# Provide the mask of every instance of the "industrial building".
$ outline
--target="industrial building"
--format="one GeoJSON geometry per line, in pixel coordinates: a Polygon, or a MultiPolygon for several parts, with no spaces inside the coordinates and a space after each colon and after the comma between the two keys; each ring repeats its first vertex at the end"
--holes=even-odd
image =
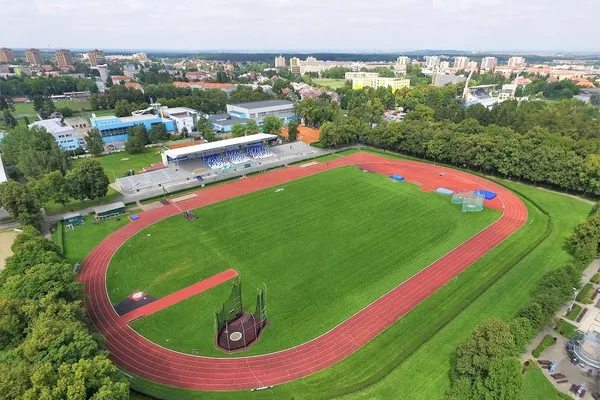
{"type": "Polygon", "coordinates": [[[449,74],[434,74],[432,80],[432,86],[442,87],[448,84],[456,84],[461,83],[466,81],[466,77],[459,75],[460,76],[449,74]]]}
{"type": "Polygon", "coordinates": [[[54,119],[41,120],[28,125],[29,128],[42,128],[52,135],[60,147],[65,150],[72,151],[80,147],[79,142],[79,138],[75,136],[75,131],[73,127],[67,126],[63,126],[60,118],[52,118],[54,119]]]}
{"type": "Polygon", "coordinates": [[[260,101],[227,105],[227,112],[231,117],[251,119],[256,121],[258,125],[262,125],[264,118],[268,116],[274,116],[286,123],[296,119],[296,115],[293,102],[285,100],[267,100],[265,101],[260,101]]]}
{"type": "Polygon", "coordinates": [[[168,132],[172,132],[175,131],[175,122],[171,120],[166,119],[153,115],[135,115],[137,116],[124,117],[120,118],[115,116],[93,117],[90,120],[92,128],[97,128],[100,132],[105,143],[109,143],[121,141],[126,141],[128,138],[128,129],[137,125],[144,125],[147,130],[151,129],[154,124],[163,124],[168,132]]]}

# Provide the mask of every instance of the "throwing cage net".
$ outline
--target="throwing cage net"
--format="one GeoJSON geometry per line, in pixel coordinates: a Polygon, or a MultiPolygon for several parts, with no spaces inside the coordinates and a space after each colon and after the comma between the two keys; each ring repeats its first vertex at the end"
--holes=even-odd
{"type": "Polygon", "coordinates": [[[458,204],[462,205],[462,212],[466,212],[483,211],[483,206],[484,200],[483,196],[475,194],[472,192],[460,192],[453,194],[451,202],[453,204],[458,204]]]}
{"type": "Polygon", "coordinates": [[[215,313],[215,334],[216,345],[220,348],[229,352],[246,349],[251,344],[257,340],[263,328],[267,325],[266,286],[264,290],[258,289],[256,307],[254,313],[243,312],[242,303],[241,281],[233,284],[231,295],[223,305],[219,311],[215,313]]]}

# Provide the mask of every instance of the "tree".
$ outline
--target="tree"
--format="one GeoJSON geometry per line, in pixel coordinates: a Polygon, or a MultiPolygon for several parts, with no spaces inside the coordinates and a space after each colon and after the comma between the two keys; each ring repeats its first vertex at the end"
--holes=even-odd
{"type": "Polygon", "coordinates": [[[66,174],[67,188],[71,197],[78,199],[82,201],[87,198],[92,199],[100,198],[106,195],[108,190],[109,180],[102,166],[97,160],[91,159],[85,159],[80,162],[71,170],[66,174]]]}
{"type": "Polygon", "coordinates": [[[164,124],[160,123],[161,124],[156,124],[152,126],[150,130],[148,132],[148,136],[150,143],[159,143],[168,140],[169,135],[164,124]]]}
{"type": "Polygon", "coordinates": [[[119,117],[123,117],[130,116],[131,114],[132,108],[129,102],[123,100],[115,103],[114,110],[115,116],[119,117]]]}
{"type": "Polygon", "coordinates": [[[129,128],[129,136],[127,141],[125,144],[125,150],[131,154],[135,154],[144,153],[145,149],[145,146],[148,142],[148,138],[146,129],[144,125],[136,125],[136,126],[129,128]]]}
{"type": "Polygon", "coordinates": [[[238,123],[236,123],[232,125],[231,132],[232,137],[240,137],[245,136],[246,132],[246,128],[244,124],[238,123]]]}
{"type": "Polygon", "coordinates": [[[84,138],[88,148],[89,152],[94,156],[100,156],[104,151],[104,142],[102,136],[100,132],[97,128],[92,128],[84,138]]]}
{"type": "Polygon", "coordinates": [[[283,122],[278,118],[274,116],[268,116],[263,119],[263,131],[268,134],[278,134],[280,130],[283,126],[283,122]]]}
{"type": "Polygon", "coordinates": [[[246,134],[250,135],[255,134],[259,132],[259,128],[255,120],[250,119],[246,124],[245,131],[246,129],[246,134]]]}
{"type": "Polygon", "coordinates": [[[2,202],[2,206],[9,212],[9,214],[23,225],[30,225],[39,228],[43,218],[41,211],[41,205],[39,201],[27,186],[21,184],[15,181],[8,181],[0,185],[0,198],[2,202]]]}
{"type": "Polygon", "coordinates": [[[8,108],[4,110],[3,117],[3,121],[7,128],[12,128],[17,127],[18,123],[16,119],[12,114],[8,108]]]}
{"type": "Polygon", "coordinates": [[[31,186],[31,191],[35,194],[42,204],[45,204],[51,201],[62,204],[63,206],[69,201],[69,194],[67,189],[66,180],[60,171],[52,171],[43,176],[41,179],[31,181],[27,184],[31,186]]]}
{"type": "Polygon", "coordinates": [[[516,400],[521,398],[523,379],[521,372],[521,364],[516,358],[512,357],[496,359],[490,362],[489,371],[483,383],[484,398],[492,400],[516,400]]]}
{"type": "Polygon", "coordinates": [[[68,170],[69,160],[66,152],[60,149],[55,139],[44,129],[35,127],[31,129],[24,127],[18,127],[9,131],[2,141],[1,146],[4,161],[14,165],[24,175],[29,178],[41,177],[47,172],[58,170],[64,173],[68,170]]]}
{"type": "Polygon", "coordinates": [[[206,136],[210,134],[214,134],[213,126],[212,125],[210,121],[206,115],[199,115],[196,125],[196,129],[198,133],[200,133],[206,140],[206,136]]]}
{"type": "Polygon", "coordinates": [[[590,102],[591,104],[596,106],[600,105],[600,94],[596,93],[593,93],[590,97],[590,102]]]}
{"type": "Polygon", "coordinates": [[[296,141],[299,132],[298,127],[298,123],[296,120],[292,120],[288,125],[288,140],[291,142],[296,141]]]}

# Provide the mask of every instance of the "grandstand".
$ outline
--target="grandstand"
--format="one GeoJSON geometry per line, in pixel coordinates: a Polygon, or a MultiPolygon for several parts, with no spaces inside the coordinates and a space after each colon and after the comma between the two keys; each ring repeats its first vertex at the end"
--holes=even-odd
{"type": "Polygon", "coordinates": [[[253,135],[207,143],[169,149],[162,152],[162,168],[127,177],[117,179],[113,187],[125,195],[143,196],[141,192],[159,195],[164,192],[180,190],[199,185],[263,170],[276,166],[298,161],[316,156],[320,151],[301,142],[297,142],[280,146],[272,146],[277,141],[277,136],[263,133],[253,135]]]}

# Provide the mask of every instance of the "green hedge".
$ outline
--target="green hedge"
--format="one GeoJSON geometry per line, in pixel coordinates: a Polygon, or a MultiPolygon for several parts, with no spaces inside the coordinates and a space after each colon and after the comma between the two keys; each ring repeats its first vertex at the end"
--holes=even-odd
{"type": "Polygon", "coordinates": [[[586,304],[592,303],[591,296],[592,293],[594,289],[592,283],[587,283],[581,290],[578,294],[576,298],[576,301],[586,304]]]}
{"type": "Polygon", "coordinates": [[[595,283],[597,283],[600,278],[600,272],[597,272],[597,273],[593,275],[593,276],[590,280],[590,282],[595,283]]]}
{"type": "Polygon", "coordinates": [[[63,255],[64,255],[64,225],[63,221],[58,221],[56,225],[56,227],[55,234],[51,237],[53,237],[54,241],[59,247],[60,248],[63,255]]]}
{"type": "Polygon", "coordinates": [[[538,346],[532,351],[532,355],[536,358],[538,358],[542,354],[544,350],[551,346],[555,344],[555,339],[552,335],[546,334],[538,346]]]}
{"type": "Polygon", "coordinates": [[[566,315],[566,318],[573,321],[576,319],[580,312],[581,312],[582,308],[580,305],[575,304],[571,311],[566,315]]]}

